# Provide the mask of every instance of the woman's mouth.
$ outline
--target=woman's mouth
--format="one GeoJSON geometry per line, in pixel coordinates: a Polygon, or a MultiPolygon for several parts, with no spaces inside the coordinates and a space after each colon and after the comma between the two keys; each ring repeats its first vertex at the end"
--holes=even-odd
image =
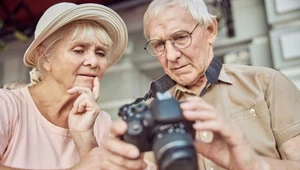
{"type": "Polygon", "coordinates": [[[78,74],[78,76],[88,77],[95,78],[96,76],[97,75],[89,74],[78,74]]]}

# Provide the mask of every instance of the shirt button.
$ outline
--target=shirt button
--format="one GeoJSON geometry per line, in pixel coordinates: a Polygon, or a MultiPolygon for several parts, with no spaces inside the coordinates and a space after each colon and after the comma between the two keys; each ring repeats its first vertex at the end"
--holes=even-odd
{"type": "Polygon", "coordinates": [[[256,113],[254,112],[256,112],[254,108],[251,108],[250,111],[250,113],[254,115],[255,117],[256,115],[256,113]]]}

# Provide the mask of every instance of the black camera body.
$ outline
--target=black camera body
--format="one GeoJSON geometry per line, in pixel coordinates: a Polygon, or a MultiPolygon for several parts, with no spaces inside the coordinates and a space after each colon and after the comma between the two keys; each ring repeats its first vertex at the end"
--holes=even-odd
{"type": "Polygon", "coordinates": [[[145,102],[141,102],[134,104],[130,104],[122,106],[119,111],[119,116],[128,124],[128,130],[122,137],[123,140],[136,146],[141,152],[154,151],[155,158],[160,170],[180,170],[184,169],[191,170],[198,170],[197,155],[193,144],[193,140],[195,135],[195,131],[192,126],[193,122],[188,121],[183,117],[179,102],[174,98],[173,98],[169,92],[163,93],[156,93],[157,98],[148,106],[145,102]]]}

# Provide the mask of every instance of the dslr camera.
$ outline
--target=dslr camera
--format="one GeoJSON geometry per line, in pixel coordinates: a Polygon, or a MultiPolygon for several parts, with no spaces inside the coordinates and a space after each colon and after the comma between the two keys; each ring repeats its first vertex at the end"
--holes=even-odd
{"type": "Polygon", "coordinates": [[[193,123],[185,119],[180,108],[180,103],[174,98],[173,98],[169,92],[163,93],[158,92],[155,99],[148,105],[143,101],[136,103],[123,105],[119,110],[119,116],[128,124],[128,130],[121,138],[126,142],[135,145],[141,152],[154,151],[156,161],[160,170],[198,170],[197,155],[193,144],[193,140],[195,135],[195,131],[192,126],[193,123]]]}

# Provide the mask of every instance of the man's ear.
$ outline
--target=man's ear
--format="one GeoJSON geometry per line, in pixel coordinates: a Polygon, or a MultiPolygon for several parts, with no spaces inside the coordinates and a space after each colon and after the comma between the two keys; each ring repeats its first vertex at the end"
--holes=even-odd
{"type": "Polygon", "coordinates": [[[208,36],[208,41],[211,46],[215,41],[217,36],[218,30],[218,24],[216,18],[214,18],[213,17],[212,22],[207,28],[208,36]]]}

